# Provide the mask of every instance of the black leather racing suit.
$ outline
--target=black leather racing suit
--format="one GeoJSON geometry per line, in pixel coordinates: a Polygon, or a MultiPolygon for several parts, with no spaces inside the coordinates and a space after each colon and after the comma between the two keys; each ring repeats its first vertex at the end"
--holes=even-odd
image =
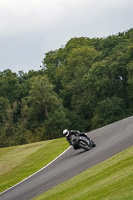
{"type": "MultiPolygon", "coordinates": [[[[72,145],[71,136],[73,135],[77,136],[75,135],[82,136],[83,136],[90,140],[90,138],[88,138],[86,134],[83,132],[81,132],[77,130],[70,130],[69,133],[68,137],[67,135],[66,138],[70,145],[72,145]]],[[[75,150],[80,148],[78,146],[77,144],[76,144],[74,144],[73,147],[75,150]]]]}

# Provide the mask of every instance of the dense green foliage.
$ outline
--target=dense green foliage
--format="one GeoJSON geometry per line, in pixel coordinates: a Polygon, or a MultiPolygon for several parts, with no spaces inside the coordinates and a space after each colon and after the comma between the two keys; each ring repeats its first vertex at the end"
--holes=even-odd
{"type": "Polygon", "coordinates": [[[49,139],[61,137],[63,128],[78,129],[85,132],[108,124],[124,118],[133,114],[133,32],[133,28],[125,32],[110,36],[106,38],[92,38],[92,39],[84,37],[78,38],[73,38],[63,47],[57,50],[46,53],[43,62],[42,70],[36,71],[30,71],[26,74],[21,70],[18,74],[14,73],[10,70],[6,70],[0,73],[0,147],[27,143],[49,139]]]}

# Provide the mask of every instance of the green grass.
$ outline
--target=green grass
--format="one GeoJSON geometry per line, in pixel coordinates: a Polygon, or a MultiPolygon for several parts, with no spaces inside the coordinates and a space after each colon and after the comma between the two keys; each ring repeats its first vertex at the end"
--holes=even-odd
{"type": "MultiPolygon", "coordinates": [[[[133,146],[128,149],[93,167],[76,176],[68,181],[65,182],[52,189],[34,199],[37,200],[89,200],[133,200],[133,146]]],[[[17,183],[38,170],[49,163],[61,153],[69,146],[65,138],[41,142],[18,146],[5,148],[0,148],[0,192],[8,188],[17,183]]]]}
{"type": "Polygon", "coordinates": [[[27,177],[32,174],[46,165],[54,159],[64,151],[69,146],[65,138],[60,138],[62,139],[58,139],[46,141],[23,145],[11,147],[3,148],[0,149],[0,192],[1,192],[26,178],[27,177]]]}
{"type": "Polygon", "coordinates": [[[124,151],[97,165],[89,169],[69,180],[48,191],[34,199],[35,200],[90,200],[133,200],[133,146],[124,151]]]}

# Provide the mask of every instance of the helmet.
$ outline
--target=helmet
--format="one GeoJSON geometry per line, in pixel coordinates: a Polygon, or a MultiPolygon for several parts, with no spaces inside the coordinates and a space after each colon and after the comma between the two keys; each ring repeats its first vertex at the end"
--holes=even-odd
{"type": "Polygon", "coordinates": [[[63,135],[68,136],[69,135],[69,131],[66,129],[63,131],[63,135]]]}

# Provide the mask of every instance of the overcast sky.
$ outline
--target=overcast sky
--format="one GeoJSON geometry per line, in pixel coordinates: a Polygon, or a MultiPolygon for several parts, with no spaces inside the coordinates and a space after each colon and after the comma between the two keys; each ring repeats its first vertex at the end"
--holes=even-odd
{"type": "Polygon", "coordinates": [[[68,41],[72,38],[77,37],[91,37],[89,38],[98,37],[106,37],[113,34],[115,35],[119,32],[126,31],[133,27],[133,0],[0,0],[0,71],[8,69],[12,69],[12,72],[17,72],[22,70],[27,73],[30,70],[39,70],[46,53],[51,50],[59,49],[62,45],[65,46],[68,41]]]}

